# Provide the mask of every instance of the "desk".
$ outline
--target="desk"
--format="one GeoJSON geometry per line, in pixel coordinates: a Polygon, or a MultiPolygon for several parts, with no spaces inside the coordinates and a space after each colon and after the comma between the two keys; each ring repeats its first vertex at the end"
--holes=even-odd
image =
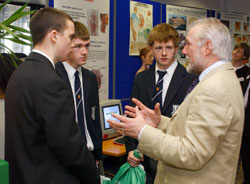
{"type": "Polygon", "coordinates": [[[125,145],[114,144],[116,143],[112,142],[119,137],[114,137],[116,138],[106,139],[108,140],[103,140],[103,154],[104,158],[103,161],[100,161],[100,171],[102,174],[103,175],[107,174],[109,176],[114,177],[115,174],[123,163],[124,163],[124,155],[126,155],[126,150],[125,145]],[[105,166],[105,172],[104,169],[104,164],[105,166]],[[104,163],[105,161],[105,165],[104,163]]]}
{"type": "Polygon", "coordinates": [[[125,145],[120,145],[113,143],[113,140],[118,138],[116,136],[115,138],[109,139],[103,141],[103,154],[106,155],[111,156],[118,157],[122,156],[126,154],[126,150],[125,145]]]}

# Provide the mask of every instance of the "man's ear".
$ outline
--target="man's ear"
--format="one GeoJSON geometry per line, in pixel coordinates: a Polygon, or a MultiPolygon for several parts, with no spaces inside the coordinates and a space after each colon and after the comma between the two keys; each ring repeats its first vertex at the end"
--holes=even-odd
{"type": "Polygon", "coordinates": [[[213,46],[211,41],[209,40],[207,40],[204,45],[205,49],[204,50],[204,54],[207,55],[211,54],[213,49],[213,46]]]}
{"type": "Polygon", "coordinates": [[[50,38],[52,42],[56,42],[58,38],[58,32],[55,30],[51,30],[49,34],[50,36],[50,38]]]}

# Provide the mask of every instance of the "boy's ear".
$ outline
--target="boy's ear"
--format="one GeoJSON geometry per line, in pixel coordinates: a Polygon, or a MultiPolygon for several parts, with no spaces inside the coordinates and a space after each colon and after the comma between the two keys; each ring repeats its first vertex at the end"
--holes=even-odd
{"type": "Polygon", "coordinates": [[[50,36],[50,40],[51,38],[52,42],[56,42],[58,38],[58,32],[55,30],[51,30],[49,34],[50,36]]]}

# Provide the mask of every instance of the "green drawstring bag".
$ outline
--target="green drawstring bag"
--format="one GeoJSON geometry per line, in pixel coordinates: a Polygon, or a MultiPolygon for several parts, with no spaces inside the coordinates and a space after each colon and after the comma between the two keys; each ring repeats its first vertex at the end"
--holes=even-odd
{"type": "MultiPolygon", "coordinates": [[[[115,176],[112,180],[101,178],[101,183],[104,184],[145,184],[146,179],[146,175],[142,165],[140,164],[139,166],[135,167],[130,166],[128,162],[127,162],[121,166],[115,176]]],[[[134,152],[134,156],[139,159],[140,157],[141,159],[141,154],[139,151],[135,150],[134,152]]]]}
{"type": "MultiPolygon", "coordinates": [[[[110,183],[104,183],[107,184],[145,184],[146,176],[145,172],[143,168],[143,166],[131,167],[127,161],[126,163],[121,166],[115,176],[111,181],[110,183]]],[[[135,150],[134,152],[134,156],[139,159],[140,157],[141,159],[141,153],[138,152],[140,151],[135,150]]]]}

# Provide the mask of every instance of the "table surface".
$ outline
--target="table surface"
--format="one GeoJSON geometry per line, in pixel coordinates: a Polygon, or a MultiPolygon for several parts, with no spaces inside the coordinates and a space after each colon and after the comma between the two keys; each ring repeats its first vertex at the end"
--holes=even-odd
{"type": "Polygon", "coordinates": [[[119,137],[115,137],[115,138],[108,139],[103,141],[103,154],[111,156],[118,157],[122,156],[126,154],[126,150],[125,145],[114,144],[116,143],[112,142],[119,137]]]}

